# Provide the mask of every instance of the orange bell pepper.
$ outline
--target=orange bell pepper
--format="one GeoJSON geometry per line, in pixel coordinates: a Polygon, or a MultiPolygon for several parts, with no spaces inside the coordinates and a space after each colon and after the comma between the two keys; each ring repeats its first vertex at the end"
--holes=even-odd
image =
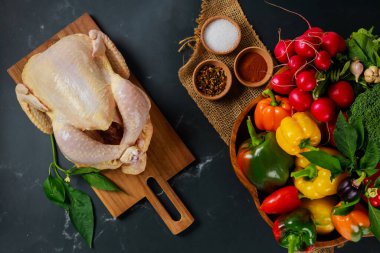
{"type": "MultiPolygon", "coordinates": [[[[343,216],[332,214],[332,220],[335,228],[339,233],[343,237],[348,240],[355,242],[359,241],[362,237],[370,232],[370,222],[367,210],[360,204],[356,204],[353,210],[348,214],[343,216]]],[[[340,202],[337,206],[341,206],[340,202]]]]}
{"type": "Polygon", "coordinates": [[[285,98],[278,96],[274,96],[273,92],[269,89],[267,89],[262,92],[263,96],[268,98],[263,99],[257,103],[256,108],[254,114],[254,118],[256,127],[261,130],[271,131],[275,131],[279,126],[282,119],[286,117],[291,115],[291,107],[289,103],[287,98],[285,98]]]}

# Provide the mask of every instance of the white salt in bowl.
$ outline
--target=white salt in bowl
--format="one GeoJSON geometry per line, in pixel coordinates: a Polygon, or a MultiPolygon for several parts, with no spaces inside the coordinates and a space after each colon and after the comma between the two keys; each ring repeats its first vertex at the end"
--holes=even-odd
{"type": "Polygon", "coordinates": [[[202,27],[201,32],[201,39],[202,43],[207,50],[212,53],[219,55],[223,55],[228,54],[234,51],[238,46],[240,42],[241,38],[241,30],[238,24],[232,19],[226,16],[213,16],[205,21],[202,27]]]}

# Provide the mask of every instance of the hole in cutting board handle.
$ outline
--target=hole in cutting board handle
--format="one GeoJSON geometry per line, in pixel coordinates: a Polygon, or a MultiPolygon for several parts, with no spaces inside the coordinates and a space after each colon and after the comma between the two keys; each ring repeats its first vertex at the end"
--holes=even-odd
{"type": "Polygon", "coordinates": [[[174,221],[178,221],[181,219],[181,215],[173,204],[167,196],[165,192],[158,183],[152,176],[147,179],[147,183],[149,187],[154,193],[159,200],[161,204],[162,204],[169,214],[174,221]]]}

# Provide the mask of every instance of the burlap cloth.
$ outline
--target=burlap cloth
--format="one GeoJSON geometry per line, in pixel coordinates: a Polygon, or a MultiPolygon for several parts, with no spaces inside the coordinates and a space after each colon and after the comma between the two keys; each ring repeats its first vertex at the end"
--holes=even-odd
{"type": "MultiPolygon", "coordinates": [[[[198,26],[194,29],[194,37],[183,41],[188,43],[193,48],[194,52],[188,61],[179,71],[179,78],[181,82],[195,102],[226,144],[228,146],[233,125],[237,117],[243,109],[247,106],[250,101],[258,96],[262,91],[264,86],[260,88],[248,88],[242,85],[235,79],[232,87],[229,93],[221,99],[216,101],[210,101],[199,96],[194,90],[192,84],[192,77],[195,67],[202,61],[208,59],[218,59],[224,62],[230,69],[233,73],[233,66],[235,58],[242,49],[252,46],[256,46],[267,50],[265,46],[261,41],[246,18],[237,0],[203,0],[201,6],[201,13],[197,20],[198,26]],[[237,49],[230,54],[223,56],[218,56],[207,51],[202,44],[200,38],[201,29],[204,22],[209,18],[217,15],[224,15],[230,17],[238,23],[241,29],[241,42],[237,49]],[[190,43],[195,42],[195,45],[190,43]]],[[[312,252],[325,253],[329,253],[334,251],[331,247],[326,249],[316,249],[312,252]]]]}
{"type": "Polygon", "coordinates": [[[197,20],[198,25],[195,29],[194,36],[195,42],[194,51],[191,57],[188,61],[179,71],[179,78],[181,82],[206,117],[228,146],[233,125],[237,117],[250,101],[256,97],[261,93],[263,88],[248,88],[242,85],[235,79],[229,93],[221,99],[216,101],[210,101],[199,96],[194,90],[192,84],[192,77],[195,67],[202,61],[208,59],[218,59],[224,62],[230,69],[233,74],[233,66],[235,58],[240,51],[246,47],[255,46],[266,49],[265,45],[261,41],[246,18],[237,0],[203,0],[201,6],[201,13],[197,20]],[[237,49],[225,56],[218,56],[207,51],[202,44],[200,38],[201,28],[204,22],[210,17],[217,15],[224,15],[230,17],[238,23],[241,29],[241,42],[237,49]]]}

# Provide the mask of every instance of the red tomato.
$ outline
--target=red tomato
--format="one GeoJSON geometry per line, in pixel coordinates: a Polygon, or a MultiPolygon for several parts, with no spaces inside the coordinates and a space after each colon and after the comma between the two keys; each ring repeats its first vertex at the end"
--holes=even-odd
{"type": "Polygon", "coordinates": [[[332,120],[334,118],[335,114],[335,106],[332,100],[328,98],[319,98],[312,103],[311,108],[311,112],[315,119],[316,119],[321,122],[328,122],[332,120]]]}
{"type": "Polygon", "coordinates": [[[329,98],[340,108],[343,109],[348,108],[353,102],[355,98],[354,91],[352,87],[349,82],[345,81],[340,81],[336,83],[329,86],[328,93],[329,98]]]}

